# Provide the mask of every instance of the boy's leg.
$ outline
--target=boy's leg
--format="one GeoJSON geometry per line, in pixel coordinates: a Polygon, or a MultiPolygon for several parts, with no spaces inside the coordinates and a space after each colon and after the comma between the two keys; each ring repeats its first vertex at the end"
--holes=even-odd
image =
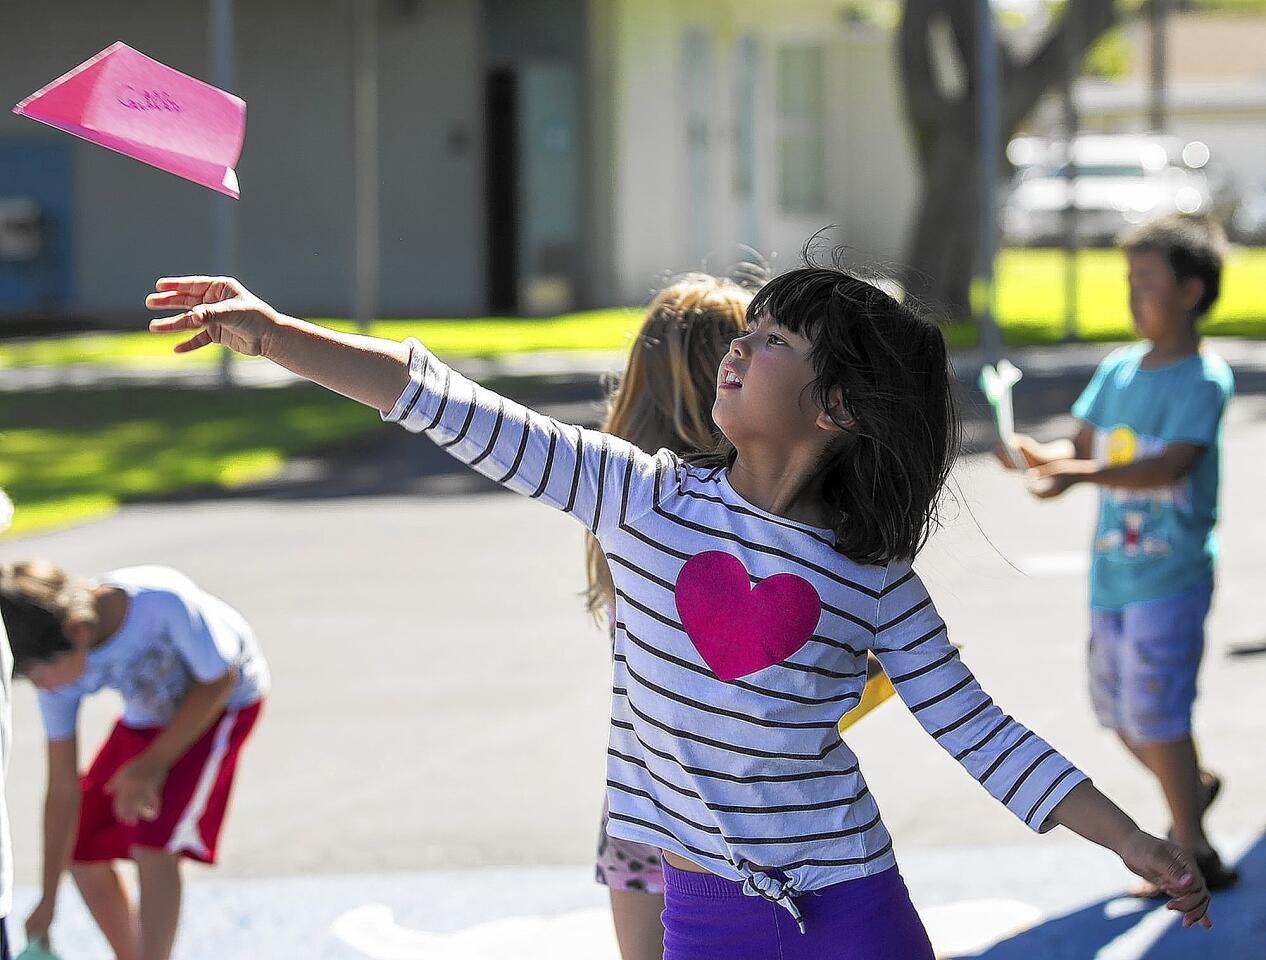
{"type": "MultiPolygon", "coordinates": [[[[1192,748],[1195,752],[1199,786],[1198,791],[1197,811],[1201,818],[1202,824],[1205,813],[1216,797],[1221,787],[1220,778],[1212,772],[1200,766],[1198,747],[1192,737],[1192,748]]],[[[1150,772],[1150,765],[1140,748],[1121,735],[1120,741],[1150,772]]]]}
{"type": "Polygon", "coordinates": [[[140,960],[140,947],[136,916],[129,896],[121,877],[113,864],[108,862],[73,863],[70,870],[81,896],[91,915],[115,954],[117,960],[140,960]]]}
{"type": "Polygon", "coordinates": [[[1191,737],[1187,736],[1176,740],[1157,742],[1124,742],[1158,780],[1170,811],[1172,827],[1172,839],[1187,850],[1197,853],[1206,853],[1210,848],[1204,831],[1201,798],[1203,790],[1195,744],[1191,737]]]}
{"type": "Polygon", "coordinates": [[[184,854],[213,865],[219,833],[226,811],[240,748],[250,733],[261,709],[259,704],[223,713],[168,770],[162,793],[158,818],[136,824],[130,853],[138,866],[140,877],[140,936],[142,960],[168,960],[175,940],[181,905],[182,885],[179,864],[184,854]]]}
{"type": "Polygon", "coordinates": [[[175,941],[182,899],[182,883],[179,865],[181,856],[163,850],[137,847],[133,851],[140,875],[140,960],[169,960],[175,941]]]}
{"type": "Polygon", "coordinates": [[[148,732],[127,727],[119,721],[82,778],[79,817],[70,870],[86,906],[119,960],[140,960],[140,946],[137,916],[129,894],[114,863],[129,857],[131,829],[115,819],[112,798],[105,791],[105,786],[117,771],[145,748],[153,736],[148,732]]]}

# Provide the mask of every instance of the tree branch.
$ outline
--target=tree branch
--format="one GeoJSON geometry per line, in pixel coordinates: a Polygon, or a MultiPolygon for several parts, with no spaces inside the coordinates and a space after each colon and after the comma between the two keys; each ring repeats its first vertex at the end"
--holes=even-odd
{"type": "Polygon", "coordinates": [[[1042,44],[1028,60],[1019,65],[1008,64],[1002,74],[1002,130],[1008,135],[1018,127],[1065,70],[1070,54],[1078,65],[1089,48],[1099,37],[1116,23],[1118,14],[1113,0],[1068,0],[1063,17],[1057,26],[1050,31],[1042,44]],[[1075,23],[1077,30],[1075,50],[1069,51],[1069,31],[1075,23]]]}
{"type": "Polygon", "coordinates": [[[977,57],[976,53],[977,27],[976,5],[974,0],[948,0],[943,4],[960,62],[964,80],[965,99],[969,100],[975,97],[977,78],[977,57]]]}
{"type": "MultiPolygon", "coordinates": [[[[936,126],[938,118],[947,107],[946,99],[939,87],[931,57],[931,21],[936,5],[932,0],[906,0],[900,23],[898,37],[898,55],[907,115],[920,141],[926,136],[926,131],[936,126]]],[[[924,147],[920,142],[920,154],[924,154],[924,147]]]]}

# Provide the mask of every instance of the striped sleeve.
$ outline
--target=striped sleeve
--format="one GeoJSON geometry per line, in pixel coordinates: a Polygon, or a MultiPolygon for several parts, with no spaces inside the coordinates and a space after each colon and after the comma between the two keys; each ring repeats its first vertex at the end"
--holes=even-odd
{"type": "Polygon", "coordinates": [[[1045,832],[1055,825],[1048,815],[1071,789],[1088,778],[1045,741],[1006,714],[985,693],[948,639],[946,626],[921,581],[908,563],[894,563],[890,567],[878,605],[873,649],[897,691],[923,728],[991,794],[1034,831],[1045,832]]]}
{"type": "Polygon", "coordinates": [[[385,421],[399,423],[409,431],[424,434],[451,455],[502,486],[570,514],[598,536],[652,507],[654,486],[673,461],[667,450],[653,457],[618,437],[556,421],[499,395],[460,375],[415,340],[410,339],[410,381],[392,410],[382,415],[385,421]]]}

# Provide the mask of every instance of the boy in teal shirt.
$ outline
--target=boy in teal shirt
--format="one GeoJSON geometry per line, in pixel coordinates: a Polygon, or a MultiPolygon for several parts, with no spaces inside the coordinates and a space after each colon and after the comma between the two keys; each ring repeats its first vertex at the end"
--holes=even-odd
{"type": "Polygon", "coordinates": [[[1058,496],[1077,483],[1098,484],[1101,496],[1090,571],[1091,631],[1089,665],[1092,700],[1098,717],[1157,778],[1172,815],[1172,838],[1194,854],[1211,891],[1233,885],[1238,875],[1223,864],[1205,836],[1202,817],[1222,786],[1218,776],[1200,769],[1190,725],[1217,553],[1216,526],[1223,414],[1234,389],[1229,365],[1201,343],[1197,325],[1218,297],[1225,238],[1216,223],[1200,218],[1171,215],[1129,233],[1121,243],[1128,263],[1129,307],[1141,342],[1114,351],[1102,362],[1072,410],[1082,425],[1073,440],[1043,444],[1021,434],[1015,442],[1030,468],[1030,490],[1042,499],[1058,496]]]}

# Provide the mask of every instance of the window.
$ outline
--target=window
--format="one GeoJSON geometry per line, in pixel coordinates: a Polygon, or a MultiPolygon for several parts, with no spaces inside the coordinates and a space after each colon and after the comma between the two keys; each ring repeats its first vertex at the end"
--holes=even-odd
{"type": "Polygon", "coordinates": [[[778,144],[777,149],[780,205],[785,212],[808,213],[820,211],[825,205],[824,76],[824,59],[822,46],[804,44],[782,47],[777,57],[778,144]]]}

